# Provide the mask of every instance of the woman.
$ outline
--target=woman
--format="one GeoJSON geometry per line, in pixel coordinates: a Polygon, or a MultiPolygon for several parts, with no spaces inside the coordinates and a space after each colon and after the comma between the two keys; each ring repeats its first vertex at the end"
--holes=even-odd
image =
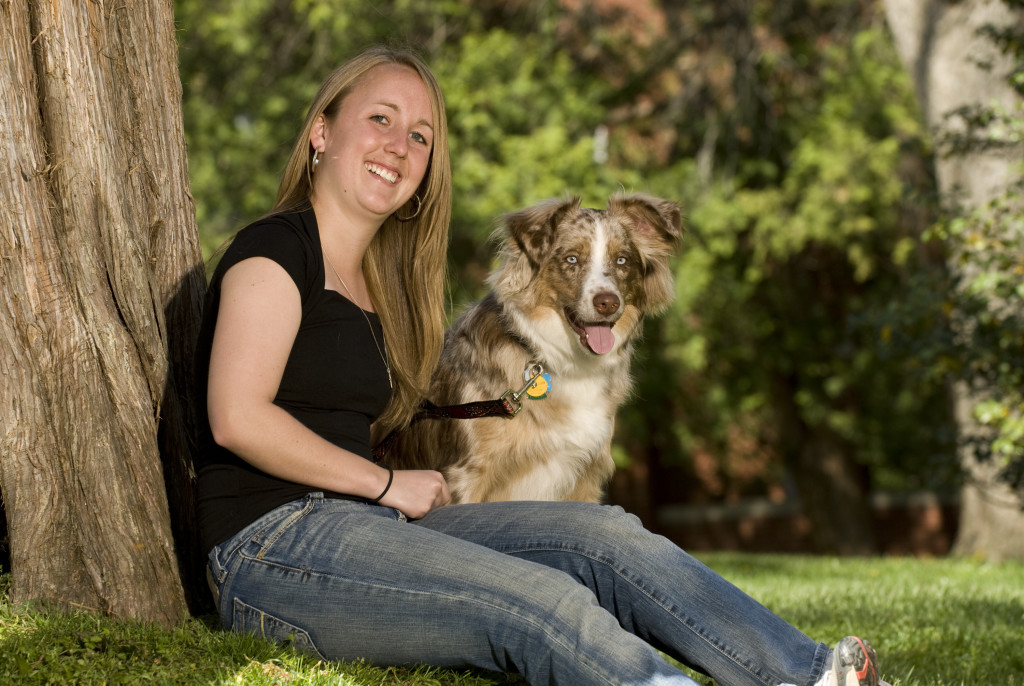
{"type": "Polygon", "coordinates": [[[363,659],[382,664],[425,663],[520,672],[532,683],[694,684],[659,656],[656,647],[726,684],[878,684],[874,654],[866,643],[849,636],[834,650],[811,640],[619,508],[582,503],[497,503],[450,506],[445,478],[435,471],[392,471],[371,462],[371,424],[383,432],[407,423],[419,402],[442,346],[444,270],[451,197],[447,131],[441,90],[427,68],[410,54],[375,48],[340,66],[321,87],[295,145],[272,213],[239,232],[218,266],[210,287],[198,359],[201,387],[206,389],[206,431],[199,460],[199,516],[217,608],[226,627],[288,641],[328,659],[363,659]]]}

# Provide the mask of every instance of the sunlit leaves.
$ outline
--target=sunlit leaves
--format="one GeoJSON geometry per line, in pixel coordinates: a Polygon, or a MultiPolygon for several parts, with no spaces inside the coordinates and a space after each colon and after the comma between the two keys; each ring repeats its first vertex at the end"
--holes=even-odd
{"type": "MultiPolygon", "coordinates": [[[[666,323],[672,342],[667,351],[678,364],[680,384],[700,388],[699,404],[715,403],[715,412],[693,413],[692,438],[726,436],[729,426],[747,425],[769,445],[778,439],[782,405],[788,404],[809,432],[818,427],[841,435],[858,459],[874,467],[876,480],[892,488],[922,485],[898,474],[940,453],[952,462],[950,432],[921,417],[944,411],[943,375],[914,367],[917,359],[941,366],[940,341],[936,341],[930,358],[909,341],[945,325],[933,299],[897,310],[909,279],[941,285],[941,267],[931,263],[918,235],[921,225],[906,221],[909,202],[920,202],[919,180],[901,175],[908,157],[925,152],[926,142],[918,121],[911,87],[883,32],[869,28],[817,53],[823,77],[817,85],[818,100],[780,106],[778,128],[792,133],[792,145],[777,158],[746,158],[732,177],[719,175],[709,187],[683,183],[694,203],[688,208],[695,234],[676,272],[683,317],[666,323]],[[740,414],[745,406],[755,413],[753,423],[740,414]],[[710,428],[708,415],[724,424],[710,428]]],[[[788,66],[799,45],[778,46],[773,60],[788,66]]],[[[774,61],[761,64],[763,79],[772,84],[774,61]]],[[[932,470],[931,475],[940,479],[948,470],[932,470]]]]}
{"type": "Polygon", "coordinates": [[[1024,187],[1019,182],[980,210],[953,219],[934,229],[949,245],[958,266],[960,277],[957,287],[950,290],[952,316],[957,336],[953,349],[965,362],[957,377],[966,380],[981,399],[973,410],[974,417],[992,432],[988,451],[1005,467],[1010,467],[1009,478],[1021,487],[1024,468],[1024,187]]]}

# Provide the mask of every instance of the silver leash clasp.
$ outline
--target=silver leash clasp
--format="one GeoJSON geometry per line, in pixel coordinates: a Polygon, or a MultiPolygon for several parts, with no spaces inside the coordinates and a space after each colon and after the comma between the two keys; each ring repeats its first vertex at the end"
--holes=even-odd
{"type": "Polygon", "coordinates": [[[513,417],[521,411],[523,405],[521,398],[536,382],[543,374],[543,367],[538,364],[534,364],[527,367],[524,371],[524,378],[527,379],[525,384],[517,393],[510,389],[501,396],[501,400],[509,407],[509,400],[517,405],[514,410],[508,416],[513,417]]]}

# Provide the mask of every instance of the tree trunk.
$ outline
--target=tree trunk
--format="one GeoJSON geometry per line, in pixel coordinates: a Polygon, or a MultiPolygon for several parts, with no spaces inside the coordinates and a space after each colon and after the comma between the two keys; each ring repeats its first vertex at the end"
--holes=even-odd
{"type": "MultiPolygon", "coordinates": [[[[1020,99],[1006,81],[1014,63],[987,37],[979,32],[985,26],[1020,26],[1024,19],[1023,11],[1010,9],[1002,0],[885,0],[886,14],[901,58],[911,74],[927,125],[935,132],[937,139],[951,132],[957,121],[946,116],[964,105],[989,106],[996,101],[1010,107],[1020,106],[1020,99]]],[[[1024,557],[1024,506],[1021,497],[998,479],[998,469],[989,461],[979,461],[970,447],[970,439],[982,432],[970,413],[977,400],[964,384],[954,389],[958,430],[962,436],[961,462],[966,479],[963,495],[960,528],[954,552],[966,555],[980,555],[994,559],[1024,557]]],[[[958,201],[964,210],[977,209],[1002,193],[1020,171],[1024,148],[1019,142],[1013,145],[980,148],[961,154],[936,156],[936,172],[940,193],[950,204],[958,201]]]]}
{"type": "Polygon", "coordinates": [[[188,183],[171,2],[51,0],[6,0],[0,3],[0,90],[0,147],[4,152],[0,180],[0,405],[0,482],[9,530],[13,602],[40,599],[174,625],[187,614],[172,533],[157,433],[164,444],[170,490],[184,508],[190,507],[188,384],[187,368],[203,285],[202,263],[188,183]]]}

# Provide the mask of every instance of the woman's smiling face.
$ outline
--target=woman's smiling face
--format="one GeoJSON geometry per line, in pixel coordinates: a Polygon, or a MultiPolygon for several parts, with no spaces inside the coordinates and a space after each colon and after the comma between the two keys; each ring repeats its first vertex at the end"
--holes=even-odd
{"type": "Polygon", "coordinates": [[[400,208],[413,196],[424,177],[430,160],[433,139],[432,108],[426,87],[416,72],[406,66],[384,65],[368,71],[343,100],[337,113],[329,119],[321,114],[311,133],[310,142],[319,153],[319,161],[313,178],[315,201],[335,204],[349,212],[368,214],[380,221],[400,208]]]}

